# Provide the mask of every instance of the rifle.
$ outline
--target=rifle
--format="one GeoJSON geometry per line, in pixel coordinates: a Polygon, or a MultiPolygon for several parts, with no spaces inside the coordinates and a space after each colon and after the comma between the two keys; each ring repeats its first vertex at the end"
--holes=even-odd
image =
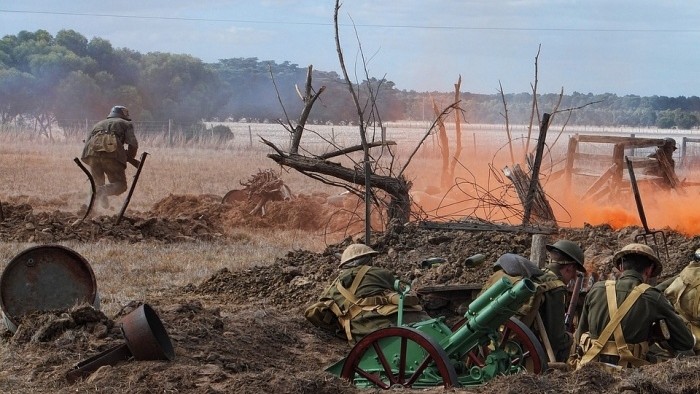
{"type": "Polygon", "coordinates": [[[584,276],[580,273],[577,273],[577,277],[575,282],[570,301],[567,311],[565,315],[564,321],[567,332],[573,333],[574,331],[573,319],[576,313],[576,309],[578,304],[578,300],[584,276]]]}

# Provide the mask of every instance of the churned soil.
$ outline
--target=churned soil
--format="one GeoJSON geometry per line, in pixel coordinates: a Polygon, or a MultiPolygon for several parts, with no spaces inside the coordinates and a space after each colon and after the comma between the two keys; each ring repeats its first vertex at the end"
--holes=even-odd
{"type": "MultiPolygon", "coordinates": [[[[118,321],[141,304],[134,300],[111,317],[85,305],[68,310],[24,316],[15,334],[0,326],[0,391],[10,393],[126,392],[257,393],[371,393],[377,390],[359,390],[324,369],[347,354],[351,348],[345,341],[308,323],[302,314],[338,273],[338,253],[355,240],[349,237],[317,253],[298,249],[268,264],[241,269],[221,269],[206,280],[147,295],[148,303],[158,314],[176,351],[173,361],[126,361],[100,368],[84,380],[69,384],[64,375],[78,362],[125,342],[118,321]]],[[[0,241],[48,243],[69,240],[92,242],[105,238],[128,244],[146,240],[165,243],[189,241],[225,242],[235,226],[295,228],[314,231],[326,228],[336,210],[326,207],[321,198],[310,196],[290,202],[270,202],[263,217],[248,217],[253,207],[244,203],[235,206],[221,205],[219,196],[170,196],[155,204],[150,212],[129,212],[118,225],[114,214],[97,215],[76,224],[83,215],[59,211],[35,213],[30,203],[18,201],[3,202],[4,221],[0,222],[0,241]]],[[[493,262],[504,252],[529,256],[532,234],[514,232],[429,230],[412,223],[390,236],[378,234],[369,243],[380,252],[373,264],[390,269],[415,289],[450,284],[482,284],[490,274],[493,262]],[[465,264],[466,258],[478,253],[485,254],[485,261],[476,265],[465,264]],[[420,262],[433,257],[443,257],[444,263],[423,267],[420,262]]],[[[524,374],[499,377],[480,387],[451,389],[447,392],[514,393],[634,393],[694,393],[700,391],[700,358],[694,357],[612,374],[593,363],[575,372],[551,371],[539,376],[524,374]]],[[[564,229],[548,237],[550,241],[565,237],[584,246],[588,270],[603,279],[612,272],[611,255],[645,230],[634,226],[615,230],[606,225],[564,229]]],[[[662,279],[678,273],[689,261],[700,240],[666,230],[669,257],[665,258],[662,279]]],[[[426,297],[427,311],[436,317],[440,313],[458,313],[452,308],[430,308],[426,297]]],[[[442,387],[414,392],[446,392],[442,387]]]]}

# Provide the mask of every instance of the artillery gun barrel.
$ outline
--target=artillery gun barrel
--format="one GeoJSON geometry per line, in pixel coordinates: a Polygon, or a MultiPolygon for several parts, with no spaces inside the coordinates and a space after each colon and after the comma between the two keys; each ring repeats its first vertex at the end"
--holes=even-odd
{"type": "Polygon", "coordinates": [[[467,312],[465,313],[465,317],[469,318],[478,314],[481,310],[489,305],[495,298],[499,296],[507,290],[513,287],[512,283],[507,277],[503,277],[487,289],[473,301],[469,304],[467,312]]]}
{"type": "MultiPolygon", "coordinates": [[[[489,332],[496,330],[518,310],[536,291],[536,285],[530,280],[525,278],[513,286],[507,278],[503,278],[510,286],[499,285],[501,289],[505,287],[498,296],[471,316],[467,316],[468,320],[455,332],[441,340],[440,344],[449,356],[456,353],[463,354],[475,347],[489,332]]],[[[483,296],[487,296],[486,291],[472,303],[479,301],[481,306],[483,296]]],[[[473,309],[470,304],[469,310],[473,309]]]]}

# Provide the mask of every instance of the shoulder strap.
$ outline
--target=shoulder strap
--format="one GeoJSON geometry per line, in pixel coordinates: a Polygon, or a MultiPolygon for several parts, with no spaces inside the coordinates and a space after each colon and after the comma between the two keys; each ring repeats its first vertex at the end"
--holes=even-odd
{"type": "Polygon", "coordinates": [[[363,278],[370,268],[370,266],[364,265],[358,271],[348,291],[339,280],[336,284],[337,291],[346,299],[343,303],[343,308],[346,312],[339,316],[339,321],[345,332],[347,338],[350,343],[353,340],[350,322],[362,309],[357,307],[359,301],[356,296],[355,292],[359,286],[363,278]]]}
{"type": "Polygon", "coordinates": [[[537,284],[543,288],[545,292],[548,291],[558,288],[562,287],[566,287],[566,286],[562,280],[558,279],[552,279],[554,280],[550,280],[544,281],[539,284],[537,284]]]}
{"type": "Polygon", "coordinates": [[[341,295],[347,300],[344,303],[345,305],[350,304],[357,304],[358,300],[355,293],[365,275],[370,268],[370,267],[365,265],[360,268],[357,273],[349,289],[345,288],[340,281],[335,285],[341,295]]]}
{"type": "MultiPolygon", "coordinates": [[[[603,330],[598,338],[594,340],[592,346],[581,359],[581,364],[589,362],[598,355],[606,343],[618,326],[621,332],[620,323],[624,316],[628,313],[632,306],[638,299],[650,286],[647,284],[640,284],[634,288],[630,294],[614,312],[609,307],[610,321],[603,330]]],[[[606,294],[608,301],[608,305],[610,305],[612,298],[612,303],[617,304],[615,289],[615,281],[609,280],[605,282],[606,288],[606,294]]],[[[624,338],[620,333],[623,343],[624,338]]],[[[620,358],[622,359],[622,354],[620,358]]],[[[619,343],[618,350],[619,352],[619,343]]]]}
{"type": "MultiPolygon", "coordinates": [[[[629,364],[635,366],[639,366],[649,364],[645,361],[634,356],[627,345],[623,333],[621,324],[617,324],[614,331],[614,338],[619,356],[620,356],[618,365],[625,367],[629,364]]],[[[606,290],[609,312],[611,320],[618,311],[614,282],[611,287],[606,284],[606,290]]],[[[633,294],[637,298],[650,286],[646,284],[640,284],[633,289],[630,298],[633,294]]],[[[631,308],[632,304],[630,304],[626,311],[622,311],[623,316],[631,308]]]]}
{"type": "Polygon", "coordinates": [[[349,290],[354,294],[359,286],[363,278],[370,268],[370,266],[364,265],[358,271],[353,281],[349,290]]]}

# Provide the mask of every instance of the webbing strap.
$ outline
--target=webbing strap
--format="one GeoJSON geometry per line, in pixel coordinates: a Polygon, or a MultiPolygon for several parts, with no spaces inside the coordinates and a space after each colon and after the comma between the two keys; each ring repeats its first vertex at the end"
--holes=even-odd
{"type": "Polygon", "coordinates": [[[358,271],[353,281],[349,290],[354,295],[362,280],[370,268],[370,266],[364,265],[358,271]]]}
{"type": "MultiPolygon", "coordinates": [[[[603,330],[598,338],[594,340],[591,348],[586,351],[579,364],[585,364],[596,358],[616,328],[620,326],[621,321],[641,295],[650,287],[648,284],[640,284],[634,288],[630,294],[623,302],[617,310],[613,313],[610,309],[610,321],[603,330]]],[[[617,304],[615,289],[615,281],[609,280],[606,283],[606,295],[608,299],[609,306],[611,297],[615,305],[617,304]],[[612,297],[609,296],[610,292],[610,288],[612,288],[612,297]]],[[[616,343],[618,347],[619,352],[619,343],[616,343]]],[[[624,337],[621,335],[623,341],[624,343],[624,337]]],[[[621,354],[621,360],[623,355],[621,354]]]]}
{"type": "Polygon", "coordinates": [[[339,292],[345,299],[343,303],[344,306],[351,306],[358,303],[358,300],[355,294],[363,278],[369,269],[369,266],[362,266],[358,271],[351,285],[349,290],[344,287],[340,281],[335,285],[339,292]]]}
{"type": "Polygon", "coordinates": [[[343,327],[348,341],[352,341],[352,338],[350,321],[361,312],[363,308],[357,305],[359,301],[356,296],[355,293],[365,275],[370,268],[370,266],[362,266],[358,271],[351,285],[349,290],[342,285],[340,281],[336,282],[336,287],[339,292],[345,299],[343,305],[347,311],[346,313],[341,316],[337,316],[339,321],[343,327]]]}
{"type": "MultiPolygon", "coordinates": [[[[623,367],[627,367],[628,363],[636,367],[648,364],[646,361],[636,357],[630,350],[625,340],[621,325],[622,324],[617,324],[613,334],[619,358],[618,365],[623,367]]],[[[608,281],[606,284],[606,293],[610,317],[612,318],[617,312],[617,301],[614,281],[608,281]]],[[[642,284],[634,288],[632,292],[639,291],[638,298],[649,286],[648,284],[642,291],[642,284]]],[[[622,311],[623,315],[627,313],[627,311],[622,311]]]]}

